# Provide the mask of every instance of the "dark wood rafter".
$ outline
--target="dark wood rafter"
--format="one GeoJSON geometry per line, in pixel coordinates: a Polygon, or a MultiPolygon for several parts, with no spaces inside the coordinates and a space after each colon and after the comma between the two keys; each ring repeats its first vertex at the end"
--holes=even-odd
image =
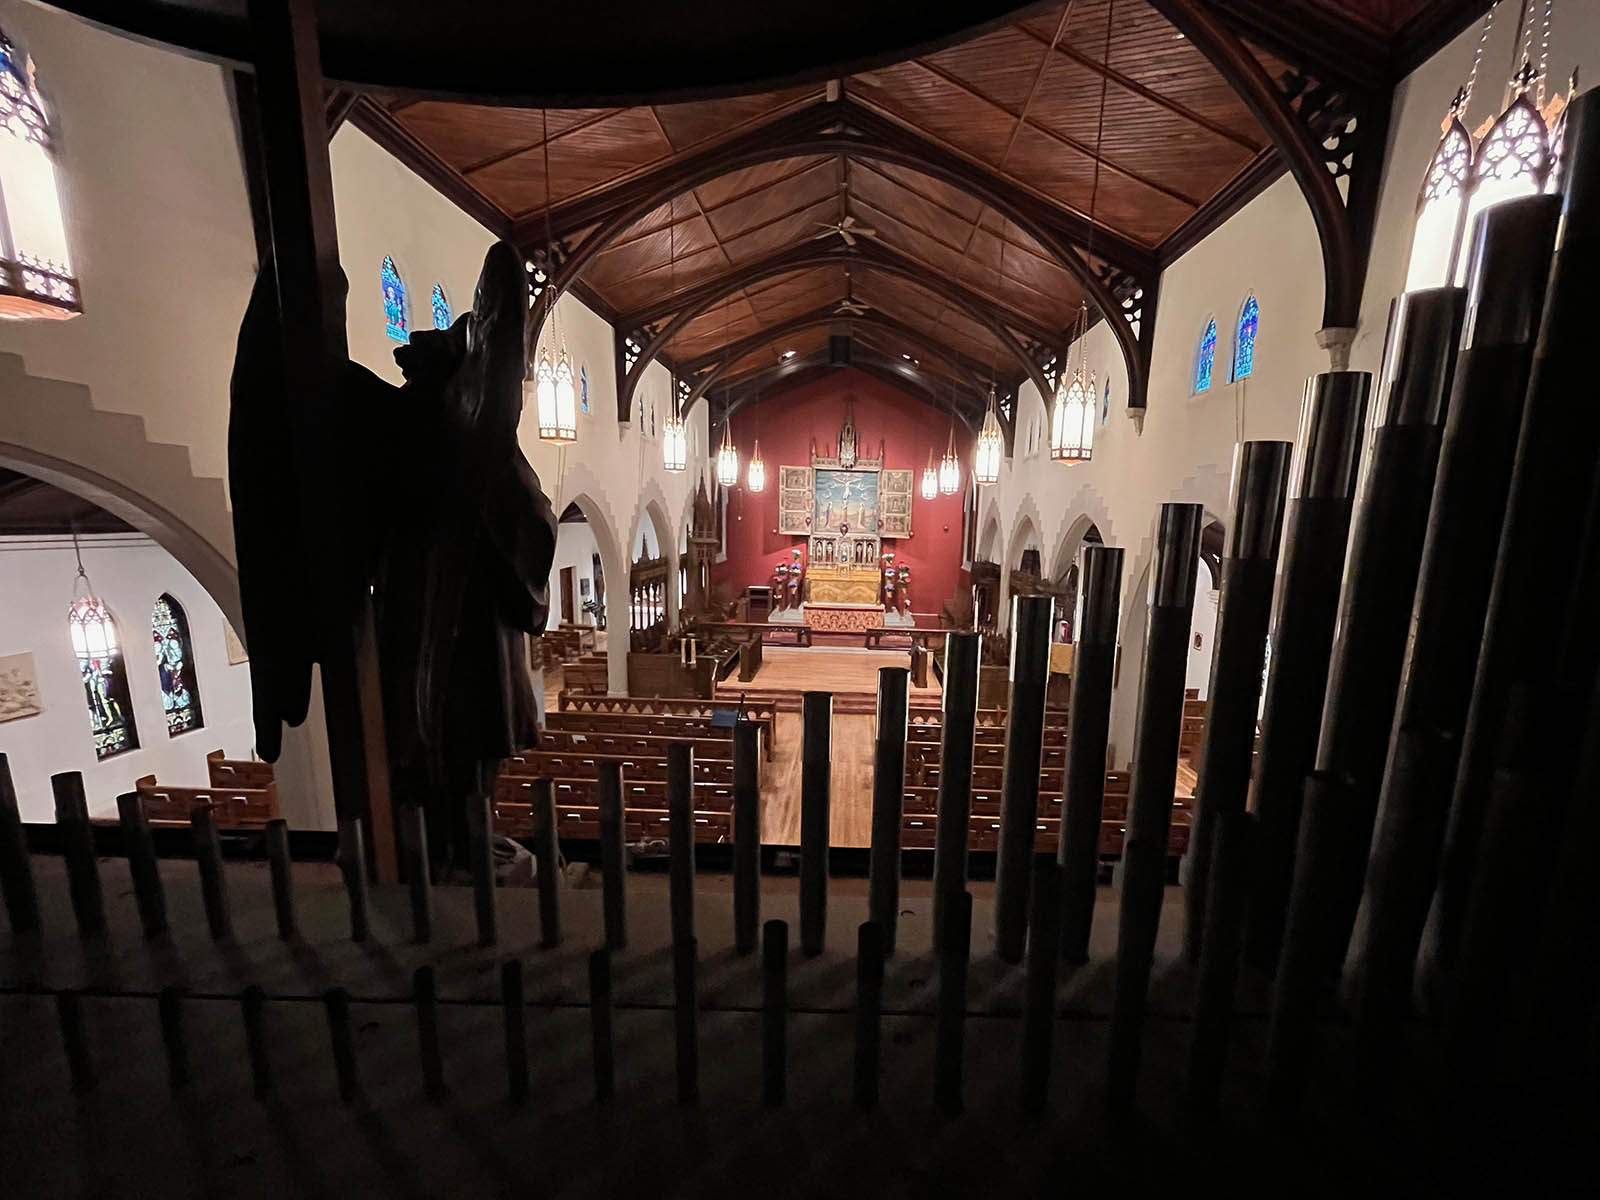
{"type": "MultiPolygon", "coordinates": [[[[987,205],[1022,229],[1082,286],[1100,313],[1121,313],[1124,303],[1076,247],[1089,240],[1090,222],[1031,194],[944,147],[847,99],[802,109],[703,154],[688,156],[649,174],[552,212],[549,227],[558,246],[545,245],[543,219],[519,222],[516,228],[535,240],[529,256],[557,262],[553,277],[557,292],[576,279],[589,261],[640,219],[679,196],[734,170],[781,159],[843,154],[884,161],[927,175],[987,205]],[[562,232],[598,225],[565,255],[562,232]]],[[[1112,320],[1111,327],[1126,360],[1129,382],[1128,407],[1142,412],[1146,396],[1157,267],[1154,253],[1109,229],[1093,228],[1097,257],[1137,283],[1146,296],[1144,321],[1112,320]]],[[[1038,369],[1009,330],[996,335],[1029,370],[1044,396],[1049,392],[1038,369]]],[[[548,288],[529,311],[533,336],[541,328],[548,312],[548,288]]],[[[632,387],[619,387],[619,420],[626,420],[632,387]]]]}
{"type": "Polygon", "coordinates": [[[733,342],[713,353],[682,363],[683,376],[691,380],[691,388],[684,403],[684,412],[708,392],[727,371],[753,352],[772,342],[803,331],[821,327],[878,330],[895,335],[930,357],[939,359],[952,369],[951,374],[981,400],[986,394],[989,374],[983,366],[939,344],[925,332],[887,315],[875,313],[842,318],[830,306],[805,313],[733,342]]]}
{"type": "MultiPolygon", "coordinates": [[[[787,361],[722,378],[716,389],[716,414],[723,419],[745,407],[840,372],[841,368],[829,361],[825,349],[787,361]]],[[[860,372],[921,401],[940,413],[952,416],[969,434],[976,434],[981,424],[982,408],[974,411],[953,400],[950,388],[930,382],[877,355],[858,353],[848,369],[860,372]]]]}
{"type": "MultiPolygon", "coordinates": [[[[1039,364],[1013,332],[985,301],[949,280],[942,279],[908,259],[879,245],[869,250],[860,244],[852,250],[817,251],[817,261],[798,264],[787,260],[770,269],[770,274],[755,276],[736,271],[725,278],[719,288],[707,291],[695,304],[681,309],[644,346],[625,375],[618,380],[618,421],[630,420],[632,398],[651,361],[690,323],[725,299],[762,278],[794,271],[810,265],[848,265],[898,276],[927,290],[985,328],[1046,397],[1052,390],[1039,364]]],[[[624,337],[645,336],[642,330],[628,330],[624,337]]],[[[1096,281],[1109,298],[1112,290],[1102,281],[1096,281]]],[[[1008,437],[1012,418],[1002,415],[1002,420],[1008,427],[1008,437]]]]}
{"type": "Polygon", "coordinates": [[[1303,73],[1275,82],[1256,56],[1214,10],[1198,0],[1148,0],[1149,4],[1194,44],[1227,80],[1265,130],[1303,193],[1318,231],[1324,263],[1325,287],[1323,321],[1324,329],[1352,329],[1358,324],[1389,105],[1387,94],[1368,95],[1353,88],[1319,83],[1303,73]],[[1347,175],[1347,201],[1337,186],[1339,177],[1347,175]]]}

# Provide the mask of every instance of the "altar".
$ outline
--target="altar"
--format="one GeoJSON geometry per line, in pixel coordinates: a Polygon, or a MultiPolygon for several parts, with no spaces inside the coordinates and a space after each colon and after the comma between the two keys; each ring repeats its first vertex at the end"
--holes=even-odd
{"type": "Polygon", "coordinates": [[[803,606],[805,624],[815,632],[836,633],[858,633],[884,626],[884,608],[877,604],[863,604],[816,602],[807,601],[803,606]]]}
{"type": "Polygon", "coordinates": [[[809,604],[830,605],[868,605],[881,608],[880,600],[881,572],[873,565],[858,567],[851,565],[817,565],[814,561],[807,573],[805,601],[809,604]]]}

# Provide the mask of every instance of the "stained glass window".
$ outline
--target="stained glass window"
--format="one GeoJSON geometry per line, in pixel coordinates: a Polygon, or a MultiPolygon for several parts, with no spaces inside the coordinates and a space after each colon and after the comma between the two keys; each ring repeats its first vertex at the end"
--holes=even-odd
{"type": "Polygon", "coordinates": [[[590,412],[589,394],[586,367],[580,364],[579,372],[580,392],[580,411],[586,414],[590,412]]]}
{"type": "Polygon", "coordinates": [[[392,339],[403,343],[409,341],[409,322],[406,290],[391,257],[386,256],[382,263],[381,280],[384,299],[387,335],[392,339]]]}
{"type": "Polygon", "coordinates": [[[434,328],[440,330],[447,330],[452,322],[452,313],[441,283],[436,283],[433,288],[431,298],[432,313],[434,328]]]}
{"type": "Polygon", "coordinates": [[[69,610],[69,633],[77,659],[91,721],[96,757],[100,761],[139,747],[139,743],[121,650],[114,621],[106,605],[85,588],[69,610]]]}
{"type": "Polygon", "coordinates": [[[1109,374],[1103,383],[1101,417],[1101,423],[1102,427],[1106,425],[1109,417],[1111,388],[1109,374]]]}
{"type": "Polygon", "coordinates": [[[1246,300],[1241,311],[1235,333],[1232,377],[1236,381],[1249,377],[1253,369],[1254,352],[1259,323],[1259,304],[1252,294],[1246,300]]]}
{"type": "Polygon", "coordinates": [[[164,594],[155,602],[151,616],[154,654],[158,670],[168,735],[173,736],[186,731],[203,727],[200,700],[193,665],[192,647],[185,613],[180,604],[170,595],[164,594]]]}
{"type": "Polygon", "coordinates": [[[1213,318],[1208,323],[1198,347],[1194,378],[1194,393],[1209,391],[1212,381],[1218,332],[1216,323],[1213,318]]]}

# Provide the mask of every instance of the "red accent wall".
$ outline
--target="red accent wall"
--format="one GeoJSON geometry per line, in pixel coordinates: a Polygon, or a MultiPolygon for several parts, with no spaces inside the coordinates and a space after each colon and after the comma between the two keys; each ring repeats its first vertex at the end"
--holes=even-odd
{"type": "MultiPolygon", "coordinates": [[[[853,399],[860,458],[877,457],[880,439],[885,443],[886,468],[913,470],[912,537],[884,540],[884,549],[895,552],[897,565],[910,565],[912,608],[918,613],[936,613],[947,598],[969,586],[962,567],[962,493],[924,501],[920,494],[921,477],[931,450],[936,466],[950,435],[950,416],[870,375],[843,367],[828,376],[740,409],[733,418],[734,441],[739,450],[741,480],[727,501],[727,561],[713,567],[713,581],[740,595],[747,585],[769,583],[776,563],[789,560],[793,548],[806,549],[806,538],[778,535],[778,478],[781,465],[808,465],[812,439],[822,455],[834,454],[846,398],[853,399]],[[758,438],[769,483],[763,493],[751,494],[745,485],[750,452],[758,438]]],[[[972,447],[972,436],[958,423],[955,440],[966,485],[972,447]]]]}

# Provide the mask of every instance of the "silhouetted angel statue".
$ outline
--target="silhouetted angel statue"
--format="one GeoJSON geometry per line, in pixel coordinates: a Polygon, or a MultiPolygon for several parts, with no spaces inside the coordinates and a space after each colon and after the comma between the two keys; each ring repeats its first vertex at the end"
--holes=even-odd
{"type": "Polygon", "coordinates": [[[373,601],[393,800],[425,808],[434,860],[464,861],[467,803],[490,793],[503,758],[537,742],[537,712],[524,635],[544,631],[556,531],[553,510],[517,443],[525,368],[526,281],[520,254],[501,241],[485,257],[472,310],[446,330],[419,331],[393,353],[407,382],[397,389],[355,362],[337,363],[335,397],[319,407],[288,393],[275,273],[262,269],[242,324],[231,386],[230,481],[258,752],[272,762],[281,748],[281,722],[298,725],[308,710],[312,663],[349,662],[364,593],[373,601]]]}

